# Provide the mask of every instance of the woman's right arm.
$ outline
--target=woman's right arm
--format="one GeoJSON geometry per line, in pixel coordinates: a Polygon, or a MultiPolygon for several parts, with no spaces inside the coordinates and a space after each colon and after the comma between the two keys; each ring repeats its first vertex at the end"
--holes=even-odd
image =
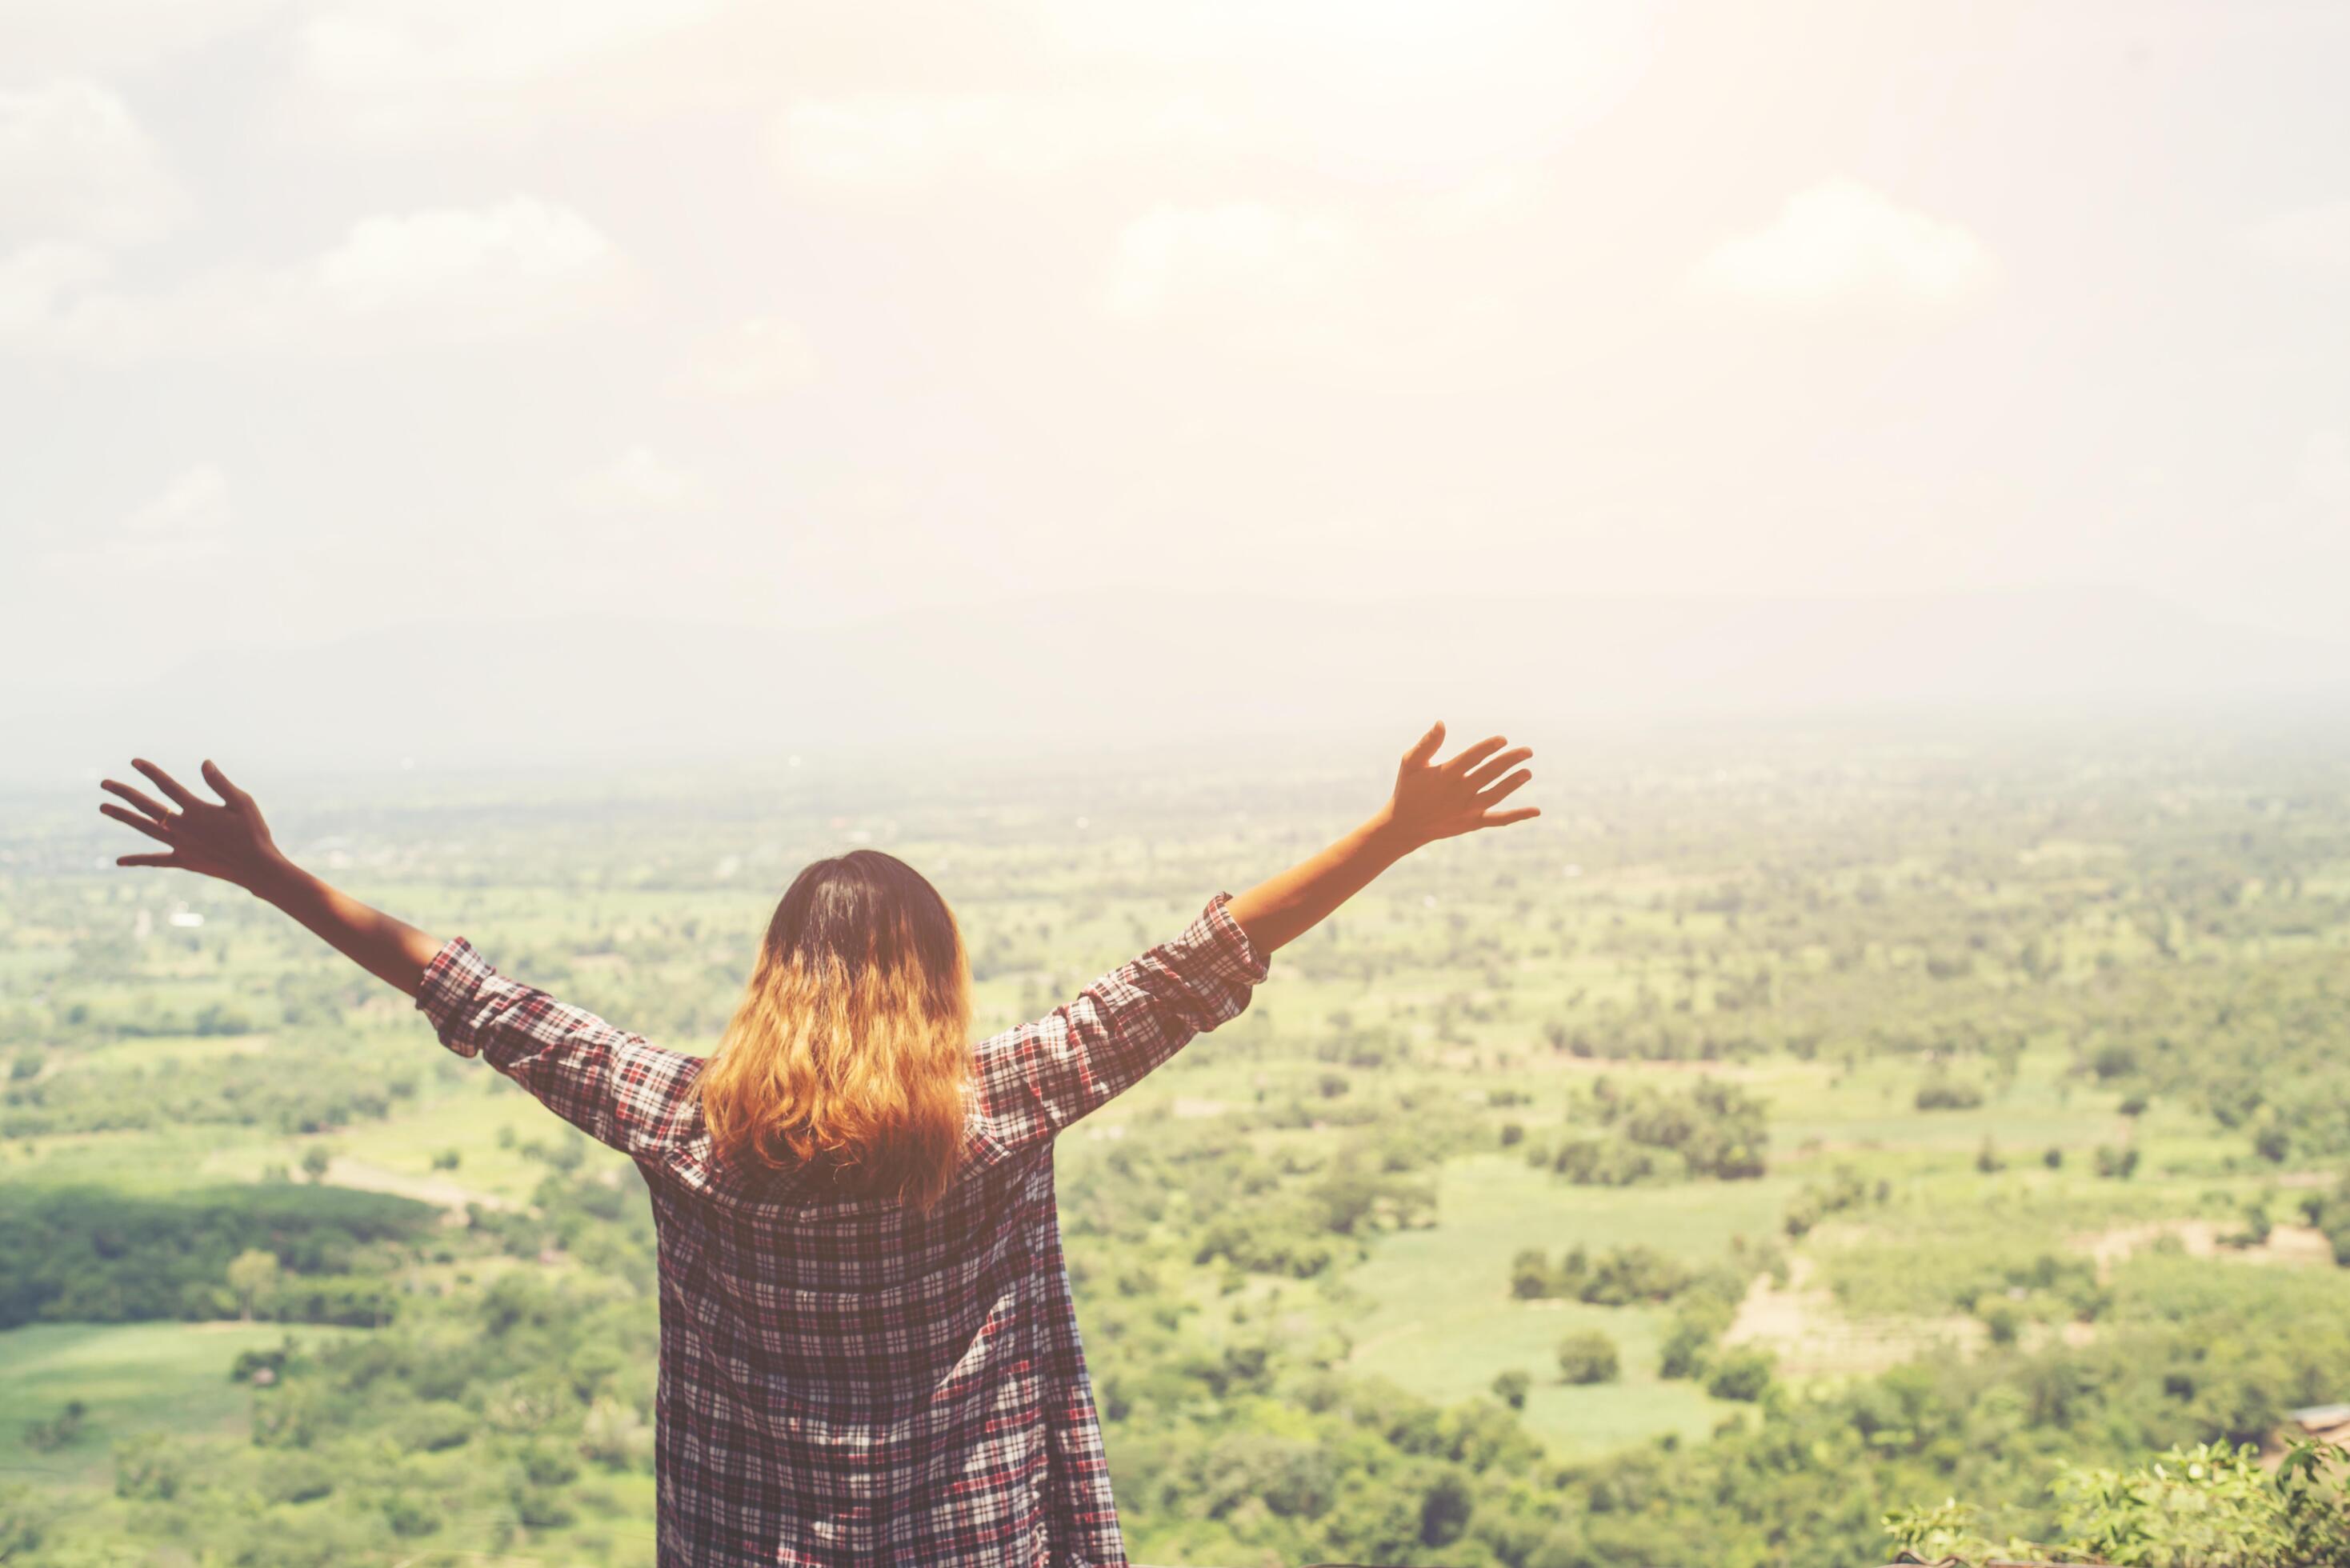
{"type": "Polygon", "coordinates": [[[1440,765],[1433,761],[1445,733],[1440,722],[1406,753],[1388,803],[1324,851],[1233,898],[1219,895],[1184,933],[1106,976],[1052,1014],[983,1043],[978,1052],[980,1123],[996,1143],[1010,1150],[1052,1136],[1132,1085],[1196,1036],[1238,1016],[1266,973],[1266,956],[1312,928],[1403,856],[1435,840],[1538,815],[1535,808],[1499,809],[1499,803],[1532,777],[1520,764],[1532,754],[1494,736],[1440,765]]]}
{"type": "Polygon", "coordinates": [[[209,802],[153,763],[135,758],[132,764],[163,794],[165,801],[109,777],[100,786],[128,805],[103,803],[99,810],[162,845],[163,850],[119,857],[118,866],[177,869],[238,886],[291,917],[358,965],[412,998],[418,994],[428,967],[443,945],[438,939],[365,904],[302,870],[278,849],[256,801],[207,759],[201,774],[219,798],[209,802]]]}
{"type": "Polygon", "coordinates": [[[448,1048],[463,1056],[480,1055],[591,1137],[640,1158],[663,1147],[686,1125],[685,1104],[702,1065],[696,1058],[659,1049],[586,1012],[494,973],[462,938],[444,942],[307,874],[278,850],[257,802],[207,760],[202,775],[219,798],[209,802],[151,762],[133,762],[166,799],[109,778],[101,786],[128,805],[104,804],[99,810],[161,844],[162,851],[120,857],[118,865],[184,870],[239,886],[293,918],[357,964],[415,1000],[448,1048]]]}

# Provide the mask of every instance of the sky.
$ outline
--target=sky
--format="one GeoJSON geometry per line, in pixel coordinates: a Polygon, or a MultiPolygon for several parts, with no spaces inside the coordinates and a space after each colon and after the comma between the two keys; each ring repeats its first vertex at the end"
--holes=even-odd
{"type": "MultiPolygon", "coordinates": [[[[1113,605],[1128,591],[1384,602],[1419,596],[1868,596],[2091,585],[2149,593],[2225,626],[2340,639],[2350,536],[2350,12],[2334,0],[2089,0],[1893,6],[1872,0],[11,0],[0,12],[0,654],[17,689],[148,681],[211,649],[298,650],[390,628],[549,619],[810,628],[966,603],[1113,605]]],[[[413,705],[432,669],[425,635],[401,680],[366,701],[413,705]]],[[[1295,658],[1268,628],[1263,668],[1295,658]]]]}

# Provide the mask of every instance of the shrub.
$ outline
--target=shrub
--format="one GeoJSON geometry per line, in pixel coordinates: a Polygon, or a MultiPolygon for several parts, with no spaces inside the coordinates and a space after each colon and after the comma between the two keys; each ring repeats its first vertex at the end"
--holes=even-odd
{"type": "Polygon", "coordinates": [[[1678,1262],[1651,1247],[1635,1245],[1612,1249],[1596,1259],[1584,1248],[1572,1249],[1553,1269],[1540,1250],[1523,1250],[1512,1261],[1511,1294],[1521,1299],[1563,1298],[1611,1306],[1669,1301],[1688,1288],[1697,1277],[1678,1262]]]}
{"type": "Polygon", "coordinates": [[[80,1399],[71,1399],[50,1421],[27,1423],[25,1428],[23,1440],[26,1447],[36,1452],[52,1452],[70,1446],[82,1435],[88,1408],[80,1399]]]}
{"type": "Polygon", "coordinates": [[[1952,1079],[1945,1075],[1936,1075],[1920,1085],[1915,1096],[1915,1107],[1920,1111],[1970,1109],[1981,1106],[1984,1097],[1980,1087],[1970,1082],[1952,1079]]]}
{"type": "Polygon", "coordinates": [[[1616,1381],[1620,1374],[1620,1354],[1613,1338],[1600,1330],[1584,1330],[1567,1335],[1558,1346],[1557,1358],[1563,1381],[1575,1385],[1591,1385],[1616,1381]]]}
{"type": "Polygon", "coordinates": [[[397,1537],[411,1539],[432,1533],[441,1526],[440,1511],[429,1501],[406,1492],[397,1492],[386,1499],[383,1507],[387,1524],[397,1537]]]}
{"type": "Polygon", "coordinates": [[[2022,1313],[2011,1303],[2002,1300],[1993,1303],[1981,1313],[1981,1318],[1987,1327],[1991,1343],[1998,1345],[2012,1345],[2018,1340],[2023,1320],[2022,1313]]]}
{"type": "Polygon", "coordinates": [[[278,1454],[261,1472],[260,1482],[263,1496],[271,1502],[299,1503],[325,1497],[333,1491],[336,1480],[334,1469],[325,1459],[307,1453],[290,1452],[278,1454]]]}
{"type": "Polygon", "coordinates": [[[1765,1352],[1750,1348],[1722,1353],[1714,1359],[1705,1384],[1707,1393],[1717,1398],[1748,1402],[1759,1401],[1771,1385],[1773,1366],[1772,1357],[1765,1352]]]}
{"type": "Polygon", "coordinates": [[[113,1451],[116,1469],[115,1490],[117,1496],[130,1501],[170,1501],[179,1493],[187,1469],[186,1451],[178,1440],[163,1433],[142,1433],[117,1443],[113,1451]]]}

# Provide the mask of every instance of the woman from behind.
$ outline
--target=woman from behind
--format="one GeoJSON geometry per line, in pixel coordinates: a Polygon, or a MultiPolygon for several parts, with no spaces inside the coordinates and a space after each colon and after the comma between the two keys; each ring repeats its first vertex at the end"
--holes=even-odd
{"type": "Polygon", "coordinates": [[[1182,933],[1100,979],[1045,1018],[970,1045],[969,968],[953,915],[928,882],[894,857],[867,849],[810,866],[794,881],[771,919],[741,1005],[710,1060],[666,1050],[493,971],[462,937],[445,942],[341,895],[279,854],[252,798],[206,762],[207,801],[149,762],[135,763],[165,798],[109,779],[104,811],[164,846],[120,863],[185,869],[245,887],[416,1001],[450,1050],[483,1057],[579,1128],[630,1157],[646,1178],[659,1234],[661,1345],[657,1399],[660,1561],[667,1568],[759,1564],[1108,1565],[1126,1562],[1056,1226],[1052,1146],[1056,1134],[1246,1007],[1273,952],[1315,925],[1402,856],[1438,839],[1537,815],[1500,804],[1528,780],[1527,750],[1493,736],[1440,764],[1440,723],[1406,753],[1387,805],[1321,853],[1234,898],[1218,893],[1182,933]]]}

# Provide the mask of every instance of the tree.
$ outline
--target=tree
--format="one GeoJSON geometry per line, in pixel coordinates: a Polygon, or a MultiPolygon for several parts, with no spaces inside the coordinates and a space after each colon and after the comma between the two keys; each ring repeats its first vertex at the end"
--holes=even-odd
{"type": "Polygon", "coordinates": [[[332,1163],[332,1157],[323,1145],[313,1144],[305,1151],[300,1162],[302,1168],[313,1183],[322,1182],[332,1163]]]}
{"type": "Polygon", "coordinates": [[[68,1511],[65,1505],[40,1497],[31,1488],[11,1485],[0,1488],[0,1564],[26,1561],[43,1545],[49,1523],[68,1511]]]}
{"type": "Polygon", "coordinates": [[[1600,1330],[1584,1330],[1567,1335],[1558,1346],[1557,1356],[1563,1380],[1570,1384],[1589,1385],[1616,1381],[1620,1373],[1620,1354],[1614,1339],[1600,1330]]]}
{"type": "Polygon", "coordinates": [[[654,1441],[653,1430],[629,1404],[605,1397],[594,1402],[583,1425],[579,1450],[587,1457],[611,1469],[621,1469],[642,1465],[650,1459],[654,1441]]]}
{"type": "Polygon", "coordinates": [[[1740,1350],[1723,1354],[1713,1364],[1705,1386],[1708,1393],[1717,1398],[1752,1402],[1760,1400],[1770,1385],[1773,1363],[1768,1353],[1757,1350],[1740,1350]]]}
{"type": "Polygon", "coordinates": [[[254,1249],[242,1252],[229,1263],[226,1272],[226,1280],[230,1289],[238,1298],[242,1319],[252,1322],[257,1303],[275,1294],[280,1279],[280,1264],[275,1254],[265,1250],[254,1249]]]}
{"type": "Polygon", "coordinates": [[[1513,1409],[1523,1409],[1531,1386],[1532,1378],[1524,1370],[1510,1369],[1496,1376],[1491,1386],[1493,1393],[1513,1409]]]}
{"type": "Polygon", "coordinates": [[[1430,1547],[1442,1547],[1458,1539],[1466,1527],[1474,1506],[1474,1495],[1466,1478],[1450,1467],[1439,1474],[1423,1497],[1419,1533],[1420,1542],[1430,1547]]]}
{"type": "Polygon", "coordinates": [[[2013,1345],[2019,1340],[2022,1324],[2022,1315],[2012,1303],[2002,1300],[1991,1303],[1981,1314],[1989,1333],[1991,1343],[1998,1345],[2013,1345]]]}
{"type": "Polygon", "coordinates": [[[78,1438],[83,1431],[88,1412],[88,1407],[80,1399],[70,1399],[57,1416],[48,1421],[29,1423],[26,1428],[23,1439],[26,1447],[39,1452],[51,1452],[69,1446],[78,1438]]]}

